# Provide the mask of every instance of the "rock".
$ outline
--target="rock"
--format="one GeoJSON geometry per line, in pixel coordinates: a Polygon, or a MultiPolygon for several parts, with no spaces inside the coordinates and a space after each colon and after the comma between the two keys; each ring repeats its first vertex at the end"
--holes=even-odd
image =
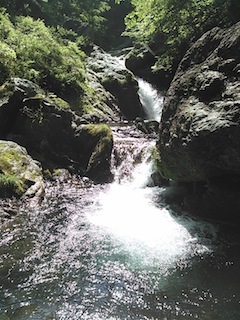
{"type": "Polygon", "coordinates": [[[161,156],[160,172],[166,178],[181,181],[197,181],[212,180],[218,177],[229,177],[240,175],[240,86],[239,75],[240,57],[239,53],[240,43],[240,23],[237,24],[228,29],[215,28],[204,34],[187,52],[180,64],[165,98],[158,145],[161,156]]]}
{"type": "Polygon", "coordinates": [[[155,120],[145,120],[138,118],[137,118],[135,122],[136,127],[141,131],[146,134],[151,135],[149,136],[155,137],[156,134],[157,136],[159,126],[159,122],[155,120]]]}
{"type": "MultiPolygon", "coordinates": [[[[22,85],[20,90],[16,83],[15,78],[4,85],[2,89],[2,97],[0,101],[0,138],[14,141],[27,148],[30,155],[41,162],[44,168],[52,169],[59,168],[66,168],[72,171],[76,171],[83,175],[87,172],[92,172],[89,168],[89,160],[92,168],[96,159],[99,172],[106,176],[107,172],[107,161],[110,161],[109,156],[112,145],[111,139],[106,140],[105,132],[110,137],[111,130],[107,127],[101,127],[98,125],[85,125],[81,124],[81,118],[72,111],[64,108],[60,108],[57,104],[47,97],[45,93],[37,86],[31,82],[23,80],[27,85],[26,90],[22,85]],[[93,157],[93,155],[100,144],[101,157],[93,157]],[[29,87],[35,89],[30,91],[29,87]],[[106,147],[108,141],[110,146],[106,147]],[[92,126],[90,131],[88,126],[92,126]],[[102,144],[102,138],[105,142],[102,144]]],[[[90,175],[94,180],[94,174],[90,175]]]]}
{"type": "Polygon", "coordinates": [[[85,97],[85,103],[88,107],[87,108],[88,112],[82,116],[82,119],[87,121],[88,123],[105,122],[119,122],[121,118],[121,112],[117,105],[118,104],[117,100],[100,82],[95,72],[88,67],[87,66],[88,86],[94,90],[92,95],[88,93],[85,97]]]}
{"type": "Polygon", "coordinates": [[[158,53],[157,52],[159,48],[159,41],[157,41],[155,50],[155,54],[148,46],[141,47],[139,48],[135,47],[127,54],[126,59],[126,67],[131,71],[138,77],[142,78],[150,83],[155,85],[158,89],[165,92],[169,86],[174,74],[173,71],[165,70],[162,68],[156,71],[154,66],[157,61],[157,57],[158,53]]]}
{"type": "Polygon", "coordinates": [[[116,99],[117,104],[125,118],[129,120],[132,120],[139,116],[143,116],[144,114],[143,108],[142,108],[138,94],[138,85],[137,81],[134,76],[125,66],[123,62],[118,57],[114,57],[101,50],[97,47],[95,47],[88,61],[88,68],[94,71],[101,84],[105,87],[105,89],[111,93],[116,99]]]}
{"type": "Polygon", "coordinates": [[[112,176],[110,169],[112,146],[113,148],[113,138],[111,129],[105,124],[87,124],[85,125],[81,125],[77,128],[75,138],[75,143],[77,142],[81,148],[81,162],[84,167],[84,174],[94,180],[98,182],[104,182],[109,180],[112,176]]]}
{"type": "Polygon", "coordinates": [[[43,181],[42,170],[40,164],[32,159],[27,152],[26,149],[11,141],[0,140],[0,170],[1,174],[0,181],[0,195],[4,196],[8,196],[15,195],[22,196],[25,192],[25,195],[30,196],[40,196],[44,191],[44,185],[43,181]]]}
{"type": "Polygon", "coordinates": [[[17,78],[14,78],[2,85],[0,89],[0,137],[6,137],[6,135],[9,131],[11,127],[14,127],[18,114],[20,107],[21,109],[22,101],[25,99],[36,96],[43,96],[44,92],[41,88],[29,80],[17,78]]]}

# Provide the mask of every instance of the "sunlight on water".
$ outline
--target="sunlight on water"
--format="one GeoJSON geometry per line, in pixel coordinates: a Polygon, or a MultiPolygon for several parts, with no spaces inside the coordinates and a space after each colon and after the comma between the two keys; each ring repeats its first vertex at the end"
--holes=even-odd
{"type": "Polygon", "coordinates": [[[89,217],[89,221],[122,242],[131,255],[138,258],[140,264],[150,266],[158,264],[164,273],[167,268],[173,267],[179,260],[183,261],[191,256],[210,252],[210,248],[201,242],[201,238],[209,234],[214,233],[214,230],[207,230],[207,224],[201,225],[190,218],[186,219],[182,218],[175,218],[167,208],[160,208],[154,201],[155,197],[163,192],[163,188],[156,187],[152,188],[146,186],[151,169],[151,163],[147,161],[143,161],[140,165],[136,166],[133,173],[133,180],[121,183],[112,183],[108,190],[100,195],[89,217]]]}
{"type": "Polygon", "coordinates": [[[99,210],[90,216],[90,221],[94,224],[102,228],[124,243],[125,247],[132,255],[141,257],[141,264],[145,264],[151,266],[154,261],[162,267],[174,267],[174,265],[179,259],[184,260],[191,256],[210,251],[207,246],[201,245],[196,237],[196,235],[192,236],[188,228],[172,217],[171,213],[165,208],[157,208],[151,200],[153,190],[149,189],[134,189],[131,185],[125,186],[114,184],[108,192],[100,196],[99,203],[99,210]]]}

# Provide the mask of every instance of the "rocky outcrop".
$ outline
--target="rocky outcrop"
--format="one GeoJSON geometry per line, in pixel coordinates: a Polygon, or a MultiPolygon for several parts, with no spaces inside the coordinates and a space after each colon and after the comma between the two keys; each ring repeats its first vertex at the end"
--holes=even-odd
{"type": "Polygon", "coordinates": [[[115,97],[116,103],[121,111],[122,115],[128,120],[132,120],[138,117],[142,117],[144,114],[144,112],[139,99],[138,92],[138,85],[137,81],[134,76],[125,66],[123,62],[118,58],[106,53],[99,48],[95,47],[90,56],[88,60],[88,68],[93,72],[94,72],[99,81],[104,87],[108,91],[115,97]]]}
{"type": "MultiPolygon", "coordinates": [[[[228,29],[214,28],[202,36],[187,52],[180,64],[165,98],[162,117],[158,147],[161,156],[160,169],[162,175],[167,178],[179,181],[207,181],[207,190],[219,195],[223,192],[216,189],[221,185],[221,191],[225,180],[229,184],[234,180],[234,186],[239,184],[235,181],[240,181],[240,62],[240,22],[228,29]]],[[[238,187],[238,195],[240,195],[238,187]]]]}
{"type": "Polygon", "coordinates": [[[168,88],[176,70],[177,65],[176,63],[172,66],[172,70],[166,70],[163,68],[159,68],[157,71],[155,65],[157,62],[157,56],[162,54],[157,51],[161,47],[161,52],[163,49],[159,43],[157,40],[157,44],[155,44],[154,52],[147,46],[142,47],[138,48],[132,48],[126,56],[126,61],[125,63],[127,68],[131,71],[137,76],[144,79],[150,83],[155,85],[160,91],[165,92],[168,88]]]}
{"type": "Polygon", "coordinates": [[[11,141],[0,140],[0,193],[1,197],[14,195],[18,196],[22,196],[24,194],[30,196],[41,196],[44,192],[44,185],[41,165],[30,157],[27,152],[26,149],[11,141]]]}
{"type": "Polygon", "coordinates": [[[189,50],[183,58],[165,99],[160,130],[159,148],[161,154],[162,172],[164,176],[174,180],[189,181],[199,181],[214,177],[232,174],[240,174],[240,99],[240,81],[239,77],[240,59],[239,53],[240,43],[240,23],[227,30],[215,28],[202,36],[189,50]]]}
{"type": "Polygon", "coordinates": [[[93,161],[98,161],[95,165],[99,170],[98,180],[107,178],[110,173],[109,166],[106,165],[106,161],[109,161],[112,145],[112,136],[111,131],[107,126],[103,128],[99,125],[82,124],[82,120],[75,113],[68,109],[61,108],[57,105],[37,86],[29,81],[21,79],[13,79],[1,88],[0,113],[0,138],[14,141],[27,148],[31,156],[41,162],[44,168],[68,168],[69,170],[76,171],[83,175],[89,173],[89,162],[94,166],[93,161]],[[98,157],[93,157],[93,153],[95,155],[97,150],[98,157]],[[99,149],[99,144],[104,147],[99,149]],[[90,125],[92,130],[88,129],[90,125]]]}
{"type": "Polygon", "coordinates": [[[86,93],[84,98],[85,104],[85,109],[87,109],[87,113],[81,116],[82,118],[91,123],[100,122],[119,122],[122,116],[118,104],[117,99],[108,91],[106,89],[100,82],[95,72],[88,67],[87,66],[86,70],[88,78],[88,85],[91,91],[86,93]]]}

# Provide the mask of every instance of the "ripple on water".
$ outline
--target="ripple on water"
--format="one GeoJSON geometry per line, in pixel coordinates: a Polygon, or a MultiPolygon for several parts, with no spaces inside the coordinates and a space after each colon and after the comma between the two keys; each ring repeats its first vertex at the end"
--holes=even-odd
{"type": "MultiPolygon", "coordinates": [[[[223,248],[219,243],[217,229],[211,224],[184,215],[176,216],[172,211],[156,202],[163,189],[146,187],[145,182],[134,172],[132,180],[106,185],[90,185],[85,189],[77,179],[72,183],[66,180],[48,189],[45,201],[40,208],[23,208],[20,216],[1,229],[0,266],[1,287],[0,296],[0,319],[23,320],[33,319],[90,320],[142,320],[165,319],[238,320],[240,315],[239,290],[240,280],[238,274],[240,265],[238,256],[239,244],[235,244],[234,250],[228,251],[229,243],[223,248]]],[[[138,168],[138,173],[145,172],[146,166],[138,168]]]]}

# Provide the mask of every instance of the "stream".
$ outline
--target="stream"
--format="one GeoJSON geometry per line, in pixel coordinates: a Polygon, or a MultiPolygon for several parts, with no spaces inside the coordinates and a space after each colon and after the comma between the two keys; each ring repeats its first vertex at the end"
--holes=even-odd
{"type": "Polygon", "coordinates": [[[152,180],[153,165],[151,156],[155,141],[145,136],[130,126],[113,126],[114,144],[112,168],[115,177],[113,183],[95,184],[86,178],[64,174],[55,177],[47,183],[45,200],[40,206],[25,204],[20,207],[18,215],[1,226],[0,231],[0,320],[48,320],[52,319],[63,320],[170,320],[189,319],[212,320],[240,320],[240,263],[239,254],[240,238],[238,229],[233,226],[221,225],[192,216],[184,212],[175,212],[165,201],[165,193],[171,193],[171,187],[156,187],[152,180]]]}

